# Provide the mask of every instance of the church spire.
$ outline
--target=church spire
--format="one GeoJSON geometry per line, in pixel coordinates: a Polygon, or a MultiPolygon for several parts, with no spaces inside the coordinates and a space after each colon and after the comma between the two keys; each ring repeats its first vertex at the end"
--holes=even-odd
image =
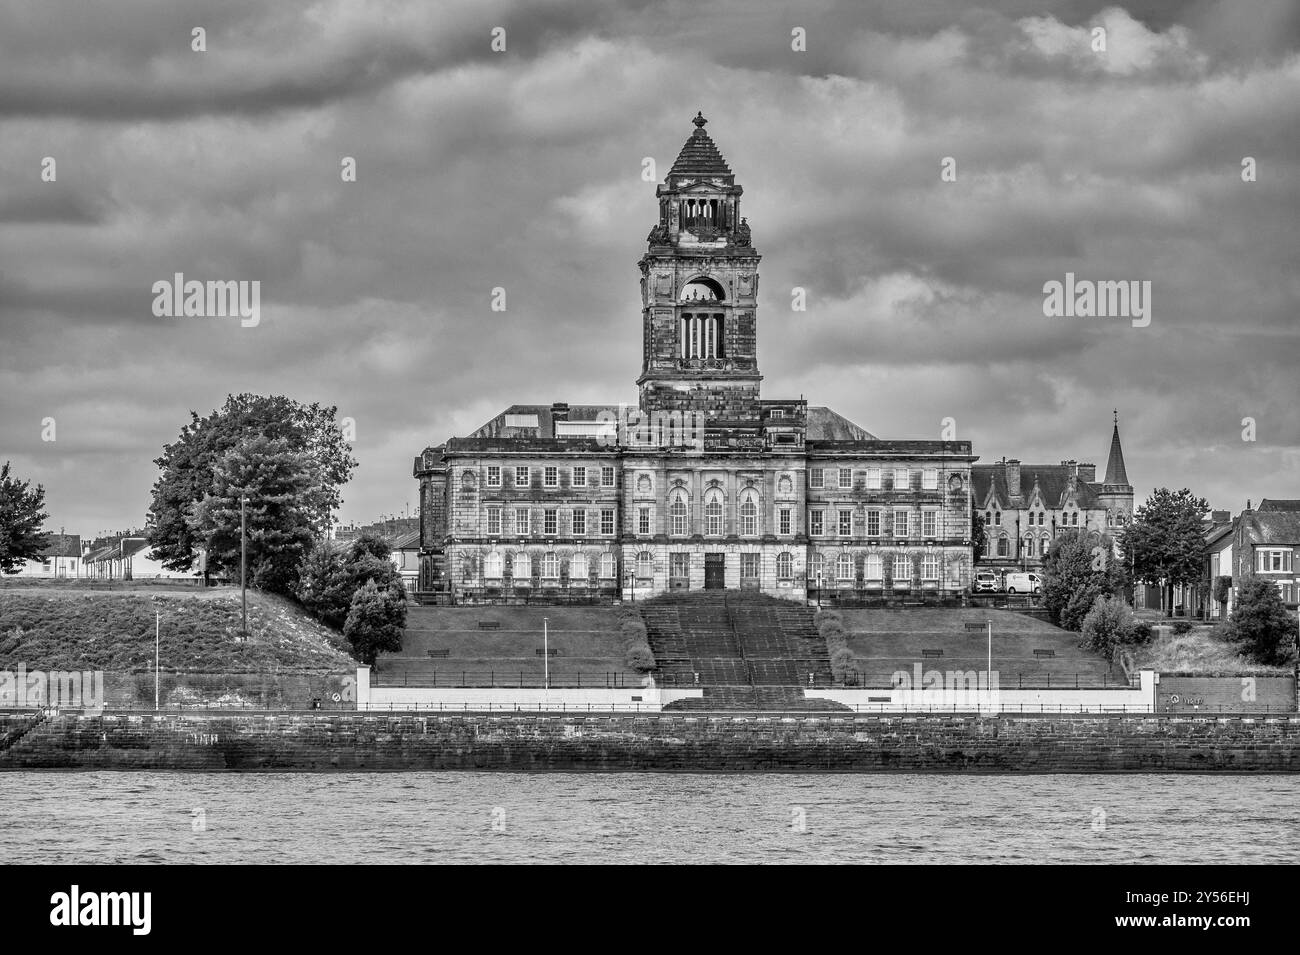
{"type": "Polygon", "coordinates": [[[1129,487],[1118,427],[1118,413],[1116,408],[1113,414],[1114,425],[1103,486],[1129,487]]]}

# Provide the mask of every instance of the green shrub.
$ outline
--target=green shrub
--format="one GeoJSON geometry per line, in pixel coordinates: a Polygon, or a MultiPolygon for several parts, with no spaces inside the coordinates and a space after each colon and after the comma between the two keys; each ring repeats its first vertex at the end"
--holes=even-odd
{"type": "Polygon", "coordinates": [[[1108,655],[1119,645],[1133,641],[1136,624],[1131,607],[1121,598],[1116,597],[1098,596],[1083,620],[1081,630],[1085,647],[1108,655]]]}
{"type": "Polygon", "coordinates": [[[1243,652],[1256,662],[1267,665],[1281,665],[1293,660],[1296,635],[1296,618],[1288,611],[1277,587],[1272,581],[1251,575],[1244,578],[1238,588],[1237,600],[1231,618],[1236,639],[1241,644],[1243,652]]]}
{"type": "Polygon", "coordinates": [[[344,635],[352,645],[357,658],[372,666],[380,651],[394,652],[401,649],[407,609],[405,601],[396,591],[378,588],[372,579],[355,592],[343,629],[344,635]]]}
{"type": "Polygon", "coordinates": [[[1179,635],[1183,635],[1188,633],[1193,629],[1193,625],[1189,622],[1180,620],[1173,623],[1172,628],[1174,634],[1179,635]]]}
{"type": "Polygon", "coordinates": [[[626,648],[624,660],[625,666],[629,669],[641,672],[647,672],[655,669],[656,665],[655,659],[652,651],[648,644],[631,644],[626,648]]]}
{"type": "Polygon", "coordinates": [[[832,609],[823,609],[816,612],[814,619],[814,625],[820,628],[824,622],[833,621],[836,623],[843,624],[843,618],[839,611],[832,609]]]}
{"type": "Polygon", "coordinates": [[[1129,632],[1128,639],[1124,642],[1136,644],[1145,643],[1151,640],[1153,633],[1152,626],[1148,623],[1140,621],[1135,621],[1129,632]]]}

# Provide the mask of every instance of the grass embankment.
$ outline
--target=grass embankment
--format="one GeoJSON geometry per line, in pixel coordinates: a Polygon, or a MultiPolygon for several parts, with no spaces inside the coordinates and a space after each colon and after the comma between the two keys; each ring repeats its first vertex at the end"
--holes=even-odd
{"type": "Polygon", "coordinates": [[[160,612],[160,667],[178,672],[232,672],[339,671],[356,667],[341,635],[327,629],[286,598],[249,591],[248,598],[249,637],[241,640],[241,609],[238,591],[210,590],[186,596],[74,592],[0,592],[0,669],[13,670],[21,663],[29,669],[85,669],[125,672],[152,668],[155,640],[155,612],[160,612]]]}
{"type": "MultiPolygon", "coordinates": [[[[1127,647],[1136,668],[1149,668],[1168,674],[1195,675],[1290,674],[1290,668],[1265,666],[1252,662],[1240,653],[1235,645],[1223,640],[1214,626],[1195,623],[1190,631],[1184,634],[1169,633],[1154,637],[1148,643],[1127,647]]],[[[1151,614],[1138,613],[1139,618],[1147,623],[1169,625],[1177,621],[1151,614]]]]}

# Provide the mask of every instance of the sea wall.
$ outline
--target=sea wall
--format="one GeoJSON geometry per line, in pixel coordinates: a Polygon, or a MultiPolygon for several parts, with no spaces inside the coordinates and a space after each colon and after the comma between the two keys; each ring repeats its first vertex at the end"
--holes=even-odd
{"type": "Polygon", "coordinates": [[[233,771],[378,771],[413,770],[590,771],[986,772],[991,773],[1162,772],[1300,772],[1300,717],[1079,716],[1075,717],[818,716],[563,715],[543,712],[524,715],[222,714],[25,715],[0,718],[0,769],[83,769],[233,771]]]}

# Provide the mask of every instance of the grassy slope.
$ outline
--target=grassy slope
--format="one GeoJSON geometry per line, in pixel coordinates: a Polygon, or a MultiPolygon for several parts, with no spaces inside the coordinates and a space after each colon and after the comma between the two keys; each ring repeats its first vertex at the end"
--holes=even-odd
{"type": "Polygon", "coordinates": [[[113,593],[0,591],[0,669],[15,669],[21,662],[31,669],[99,669],[122,672],[152,667],[155,611],[161,611],[161,665],[163,669],[194,672],[342,671],[356,667],[341,636],[317,623],[289,600],[250,591],[248,601],[249,639],[237,641],[241,623],[239,593],[211,589],[199,595],[172,596],[113,593]]]}
{"type": "Polygon", "coordinates": [[[1268,673],[1289,674],[1291,669],[1284,667],[1268,667],[1253,663],[1241,655],[1234,646],[1221,640],[1210,627],[1196,627],[1187,634],[1179,635],[1170,634],[1154,638],[1147,644],[1130,648],[1132,659],[1139,668],[1150,668],[1165,673],[1176,673],[1192,675],[1262,674],[1268,673]]]}

